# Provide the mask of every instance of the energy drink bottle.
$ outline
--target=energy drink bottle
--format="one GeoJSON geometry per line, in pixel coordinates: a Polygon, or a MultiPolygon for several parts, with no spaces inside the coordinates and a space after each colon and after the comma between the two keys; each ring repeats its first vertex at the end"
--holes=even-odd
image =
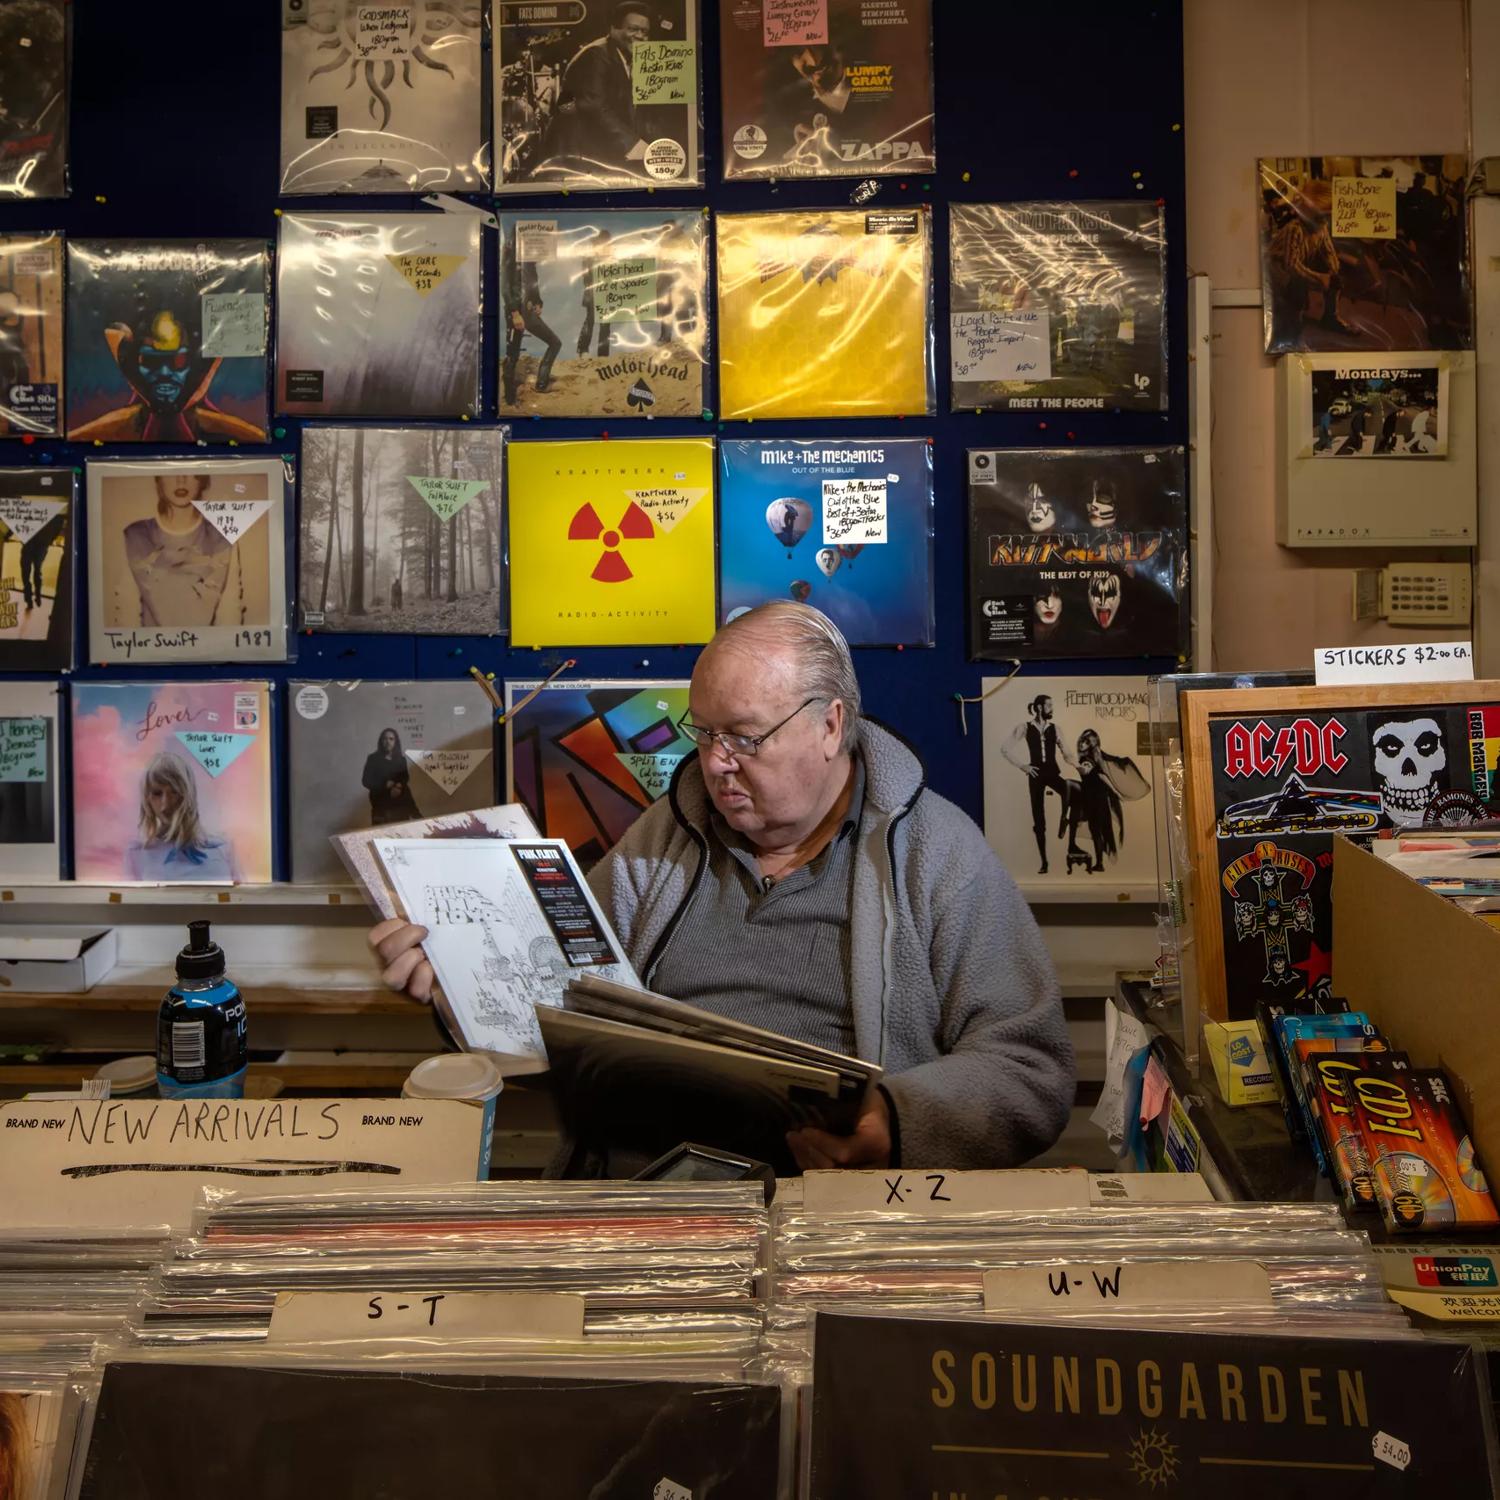
{"type": "Polygon", "coordinates": [[[209,939],[210,922],[198,919],[188,924],[189,942],[176,959],[177,980],[164,997],[158,1017],[157,1054],[157,1089],[162,1098],[243,1098],[248,1053],[245,1000],[226,975],[223,949],[209,939]]]}

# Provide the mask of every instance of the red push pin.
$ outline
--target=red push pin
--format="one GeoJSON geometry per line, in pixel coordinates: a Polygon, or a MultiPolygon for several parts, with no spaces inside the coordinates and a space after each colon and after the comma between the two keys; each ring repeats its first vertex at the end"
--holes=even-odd
{"type": "Polygon", "coordinates": [[[22,440],[24,445],[31,445],[35,443],[35,434],[23,434],[22,440]]]}
{"type": "Polygon", "coordinates": [[[1044,421],[1038,423],[1038,428],[1043,431],[1047,430],[1048,424],[1044,421]]]}
{"type": "Polygon", "coordinates": [[[1070,179],[1075,179],[1079,176],[1079,172],[1077,168],[1069,170],[1068,175],[1070,179]]]}

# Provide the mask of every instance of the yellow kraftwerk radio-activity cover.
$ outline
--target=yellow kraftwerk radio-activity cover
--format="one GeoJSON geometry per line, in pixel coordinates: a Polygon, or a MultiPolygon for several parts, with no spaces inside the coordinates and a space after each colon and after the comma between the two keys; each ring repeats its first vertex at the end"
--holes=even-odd
{"type": "Polygon", "coordinates": [[[704,644],[715,627],[714,446],[712,439],[683,439],[515,443],[509,446],[511,643],[516,646],[704,644]]]}
{"type": "Polygon", "coordinates": [[[927,415],[933,408],[931,365],[931,213],[923,204],[898,210],[808,211],[719,215],[717,221],[721,416],[727,418],[927,415]]]}

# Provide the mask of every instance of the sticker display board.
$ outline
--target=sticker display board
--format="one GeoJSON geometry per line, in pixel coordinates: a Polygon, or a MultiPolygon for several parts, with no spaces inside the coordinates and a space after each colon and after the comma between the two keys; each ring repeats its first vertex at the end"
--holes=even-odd
{"type": "Polygon", "coordinates": [[[291,415],[464,418],[478,414],[479,384],[481,222],[477,213],[376,213],[348,218],[285,213],[280,222],[277,293],[277,409],[291,415]]]}
{"type": "Polygon", "coordinates": [[[71,705],[74,877],[82,883],[266,883],[271,880],[272,770],[269,684],[249,681],[108,683],[74,682],[71,705]]]}
{"type": "Polygon", "coordinates": [[[933,165],[932,0],[871,4],[869,0],[718,0],[725,179],[863,176],[931,172],[933,165]]]}
{"type": "Polygon", "coordinates": [[[67,432],[74,443],[263,443],[269,435],[267,396],[270,272],[270,246],[263,240],[197,240],[167,241],[70,239],[68,243],[67,432]]]}
{"type": "Polygon", "coordinates": [[[522,803],[543,836],[564,839],[585,871],[597,863],[649,805],[665,793],[678,764],[697,749],[677,726],[688,710],[688,681],[565,681],[542,685],[534,680],[505,682],[507,801],[522,803]]]}
{"type": "Polygon", "coordinates": [[[504,570],[502,553],[505,427],[436,427],[382,428],[309,425],[303,430],[300,511],[300,624],[310,632],[491,636],[500,633],[504,570]]]}
{"type": "Polygon", "coordinates": [[[986,839],[1022,888],[1155,887],[1157,872],[1152,756],[1153,742],[1146,677],[1035,677],[981,679],[986,839]]]}
{"type": "Polygon", "coordinates": [[[467,192],[486,186],[481,73],[482,7],[477,3],[450,4],[440,0],[409,0],[403,4],[283,5],[282,26],[281,192],[286,194],[467,192]]]}
{"type": "Polygon", "coordinates": [[[1467,159],[1462,156],[1267,158],[1259,163],[1259,199],[1265,339],[1267,353],[1443,349],[1471,347],[1468,269],[1467,159]]]}
{"type": "Polygon", "coordinates": [[[472,682],[291,682],[288,686],[289,782],[292,879],[297,882],[340,883],[344,868],[329,840],[333,834],[486,808],[494,802],[496,778],[493,711],[483,691],[472,682]]]}
{"type": "Polygon", "coordinates": [[[703,181],[698,46],[698,0],[656,0],[633,11],[616,4],[565,3],[537,6],[526,0],[493,0],[494,126],[498,193],[692,187],[703,181]]]}
{"type": "Polygon", "coordinates": [[[88,468],[90,660],[102,664],[281,661],[287,657],[286,516],[293,480],[291,463],[280,459],[89,460],[88,468]]]}
{"type": "Polygon", "coordinates": [[[700,211],[657,213],[609,210],[503,214],[501,218],[502,341],[500,375],[500,411],[541,416],[699,417],[705,406],[704,377],[708,343],[706,285],[706,220],[700,211]]]}
{"type": "Polygon", "coordinates": [[[970,653],[979,660],[1131,657],[1175,655],[1183,641],[1187,559],[1184,453],[1178,448],[1070,450],[968,450],[970,653]]]}
{"type": "Polygon", "coordinates": [[[510,493],[527,495],[528,503],[513,508],[510,521],[510,632],[513,646],[701,644],[714,630],[714,451],[711,439],[680,439],[517,443],[508,450],[510,493]]]}
{"type": "Polygon", "coordinates": [[[0,469],[0,671],[66,671],[73,665],[76,481],[73,472],[35,469],[0,469]]]}
{"type": "Polygon", "coordinates": [[[852,646],[933,644],[933,530],[932,449],[926,438],[878,438],[759,441],[721,440],[720,551],[720,619],[726,621],[769,600],[790,598],[818,608],[838,625],[852,646]]]}
{"type": "Polygon", "coordinates": [[[1476,1349],[1458,1341],[1313,1338],[1261,1333],[1177,1333],[1125,1328],[867,1317],[820,1313],[815,1326],[811,1500],[905,1500],[914,1495],[1086,1495],[1103,1500],[1133,1500],[1154,1493],[1261,1500],[1273,1475],[1275,1493],[1290,1500],[1355,1500],[1489,1492],[1490,1482],[1488,1393],[1476,1349]]]}
{"type": "Polygon", "coordinates": [[[954,204],[951,211],[950,369],[954,410],[1162,410],[1165,405],[1165,211],[1158,205],[1133,201],[954,204]]]}
{"type": "Polygon", "coordinates": [[[1500,815],[1500,682],[1194,692],[1183,699],[1187,777],[1187,826],[1193,842],[1195,925],[1201,1008],[1214,1019],[1247,1019],[1256,1003],[1333,995],[1332,888],[1334,834],[1371,835],[1382,829],[1456,825],[1500,815]]]}

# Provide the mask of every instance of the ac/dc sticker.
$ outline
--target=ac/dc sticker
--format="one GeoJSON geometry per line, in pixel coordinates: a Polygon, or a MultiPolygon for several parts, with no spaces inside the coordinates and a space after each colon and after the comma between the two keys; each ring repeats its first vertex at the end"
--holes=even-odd
{"type": "Polygon", "coordinates": [[[1310,889],[1318,872],[1315,861],[1300,853],[1264,840],[1224,868],[1220,880],[1233,901],[1233,926],[1237,941],[1261,944],[1265,959],[1264,983],[1272,987],[1296,983],[1300,981],[1292,963],[1291,940],[1293,933],[1314,933],[1314,911],[1310,889]]]}

